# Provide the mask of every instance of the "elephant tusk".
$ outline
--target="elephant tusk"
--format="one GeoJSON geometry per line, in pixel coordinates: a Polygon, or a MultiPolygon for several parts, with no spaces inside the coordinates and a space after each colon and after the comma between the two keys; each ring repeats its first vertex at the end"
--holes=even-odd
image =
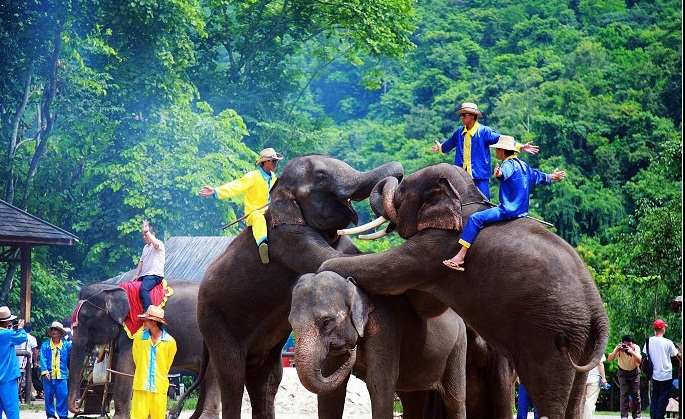
{"type": "Polygon", "coordinates": [[[379,226],[387,221],[382,215],[376,219],[366,224],[359,226],[347,229],[337,230],[337,234],[341,236],[345,235],[349,235],[361,233],[375,228],[379,226]]]}
{"type": "Polygon", "coordinates": [[[382,230],[377,231],[373,233],[364,235],[359,235],[358,238],[362,240],[375,240],[385,236],[388,234],[387,229],[387,227],[382,230]]]}

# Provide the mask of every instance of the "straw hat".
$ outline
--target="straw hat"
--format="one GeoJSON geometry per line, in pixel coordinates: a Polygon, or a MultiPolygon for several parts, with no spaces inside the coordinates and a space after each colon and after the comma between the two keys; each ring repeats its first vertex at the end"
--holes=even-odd
{"type": "Polygon", "coordinates": [[[3,306],[1,307],[0,308],[0,322],[4,322],[13,320],[17,318],[17,316],[13,315],[12,314],[10,310],[7,306],[3,306]]]}
{"type": "Polygon", "coordinates": [[[168,324],[164,318],[164,310],[158,306],[150,305],[145,313],[138,315],[138,318],[143,319],[153,320],[159,322],[163,324],[168,324]]]}
{"type": "Polygon", "coordinates": [[[50,326],[48,330],[48,333],[51,329],[55,329],[59,330],[64,336],[67,333],[62,323],[61,323],[57,321],[53,321],[50,326]]]}
{"type": "Polygon", "coordinates": [[[514,137],[505,135],[501,135],[499,138],[497,143],[488,147],[514,151],[518,151],[516,148],[516,142],[514,137]]]}
{"type": "Polygon", "coordinates": [[[282,160],[283,156],[275,151],[273,148],[266,148],[261,151],[257,160],[256,163],[257,164],[267,161],[274,160],[282,160]]]}
{"type": "Polygon", "coordinates": [[[465,102],[460,105],[458,112],[460,115],[465,113],[470,114],[476,115],[481,118],[482,114],[478,107],[475,103],[467,102],[465,102]]]}

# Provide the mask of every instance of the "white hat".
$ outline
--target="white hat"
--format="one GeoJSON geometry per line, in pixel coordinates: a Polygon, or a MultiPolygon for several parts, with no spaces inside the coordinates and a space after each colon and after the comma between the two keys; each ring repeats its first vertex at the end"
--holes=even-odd
{"type": "Polygon", "coordinates": [[[467,102],[465,102],[460,105],[458,112],[460,115],[465,113],[472,114],[476,115],[480,117],[482,114],[478,107],[475,103],[467,102]]]}
{"type": "Polygon", "coordinates": [[[275,151],[275,149],[271,148],[266,148],[261,151],[257,160],[256,163],[257,164],[261,163],[265,161],[275,160],[279,160],[283,159],[283,156],[275,151]]]}
{"type": "Polygon", "coordinates": [[[497,143],[488,147],[514,151],[518,151],[516,148],[516,142],[514,137],[505,135],[501,135],[499,138],[497,143]]]}
{"type": "Polygon", "coordinates": [[[150,305],[145,313],[138,315],[138,318],[143,319],[153,320],[165,324],[167,324],[166,320],[164,319],[165,313],[161,307],[153,305],[150,305]]]}
{"type": "Polygon", "coordinates": [[[7,306],[3,306],[1,307],[0,308],[0,322],[10,321],[15,319],[18,317],[12,314],[10,310],[7,306]]]}
{"type": "Polygon", "coordinates": [[[63,333],[61,334],[66,334],[66,331],[64,327],[61,323],[57,321],[53,321],[50,326],[48,330],[48,332],[52,329],[56,329],[63,333]]]}

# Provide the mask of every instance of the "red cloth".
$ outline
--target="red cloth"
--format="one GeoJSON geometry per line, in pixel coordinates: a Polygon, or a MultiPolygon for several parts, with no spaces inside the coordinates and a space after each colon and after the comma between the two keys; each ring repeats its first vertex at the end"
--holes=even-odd
{"type": "MultiPolygon", "coordinates": [[[[126,291],[129,304],[129,313],[127,317],[124,321],[126,327],[131,335],[135,334],[142,325],[142,321],[137,316],[144,313],[142,302],[140,298],[139,291],[143,281],[130,281],[120,284],[120,287],[126,291]]],[[[165,281],[156,285],[150,292],[151,301],[153,305],[161,306],[166,299],[166,293],[163,285],[165,281]]]]}

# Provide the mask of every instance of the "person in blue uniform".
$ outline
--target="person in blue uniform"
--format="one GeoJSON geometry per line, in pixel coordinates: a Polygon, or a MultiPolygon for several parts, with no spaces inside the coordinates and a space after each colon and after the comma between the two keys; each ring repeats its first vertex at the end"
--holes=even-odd
{"type": "MultiPolygon", "coordinates": [[[[498,142],[500,134],[489,127],[479,123],[478,119],[482,114],[475,103],[465,102],[460,105],[458,112],[463,123],[447,140],[441,143],[436,142],[432,149],[435,152],[447,153],[455,149],[454,165],[464,168],[473,179],[476,186],[486,198],[490,200],[489,181],[491,170],[491,160],[489,147],[498,142]]],[[[516,143],[516,151],[526,152],[532,154],[537,154],[540,148],[530,143],[522,144],[516,143]]]]}
{"type": "Polygon", "coordinates": [[[27,341],[27,335],[23,328],[24,321],[20,319],[15,328],[13,322],[16,318],[6,305],[0,308],[0,417],[4,415],[9,419],[19,419],[19,411],[18,380],[21,374],[17,360],[15,346],[23,343],[27,341]]]}
{"type": "Polygon", "coordinates": [[[529,197],[535,186],[539,184],[547,184],[564,179],[566,175],[565,171],[556,170],[550,174],[546,174],[536,169],[530,168],[528,164],[518,158],[516,142],[513,137],[501,135],[498,142],[490,147],[495,148],[497,158],[503,161],[502,165],[495,168],[494,175],[500,181],[499,206],[473,213],[469,218],[459,241],[462,246],[458,253],[450,259],[444,260],[443,264],[452,269],[463,271],[464,259],[470,247],[478,234],[486,225],[501,221],[524,217],[528,214],[529,204],[529,197]]]}
{"type": "Polygon", "coordinates": [[[41,374],[44,391],[45,410],[47,418],[51,418],[68,419],[68,386],[67,382],[69,374],[68,367],[71,348],[71,342],[64,339],[66,331],[63,325],[59,322],[53,321],[48,331],[50,339],[43,342],[40,351],[40,364],[41,374]]]}

